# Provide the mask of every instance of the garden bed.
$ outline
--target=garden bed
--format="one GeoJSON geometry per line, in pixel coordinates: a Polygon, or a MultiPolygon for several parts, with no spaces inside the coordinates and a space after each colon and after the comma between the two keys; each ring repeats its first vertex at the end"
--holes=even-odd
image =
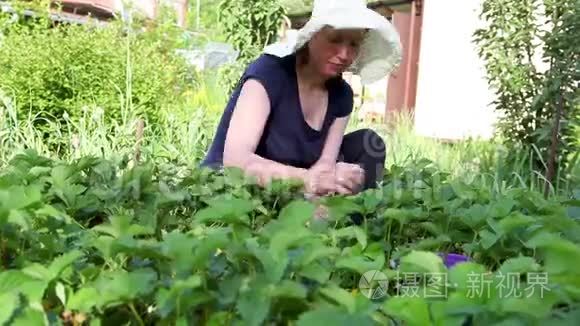
{"type": "Polygon", "coordinates": [[[297,185],[276,182],[266,190],[246,181],[238,171],[232,170],[221,176],[207,170],[191,170],[183,178],[151,164],[129,167],[126,161],[117,162],[88,156],[72,162],[54,161],[29,152],[14,157],[0,175],[0,323],[33,325],[50,324],[135,324],[184,325],[201,324],[362,325],[403,323],[407,325],[487,325],[499,323],[576,325],[580,317],[580,276],[576,268],[580,257],[580,224],[568,211],[579,202],[543,198],[541,194],[521,188],[508,189],[502,192],[452,179],[425,161],[410,166],[390,168],[381,187],[354,197],[329,197],[330,219],[313,220],[314,205],[302,199],[297,185]],[[356,211],[366,217],[361,225],[353,225],[347,216],[356,211]],[[453,262],[447,253],[463,254],[468,261],[453,262]]]}

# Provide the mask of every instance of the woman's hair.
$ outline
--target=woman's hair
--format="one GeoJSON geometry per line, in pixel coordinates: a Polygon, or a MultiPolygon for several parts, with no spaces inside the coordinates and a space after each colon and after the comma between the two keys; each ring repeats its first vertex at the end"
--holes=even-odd
{"type": "Polygon", "coordinates": [[[301,48],[296,51],[296,56],[298,59],[298,64],[300,65],[304,65],[308,64],[309,60],[309,46],[308,48],[309,43],[307,41],[301,48]]]}

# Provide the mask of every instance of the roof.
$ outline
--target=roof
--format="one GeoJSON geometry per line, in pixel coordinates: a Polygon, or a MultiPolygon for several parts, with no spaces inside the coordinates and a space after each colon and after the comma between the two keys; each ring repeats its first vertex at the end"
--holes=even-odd
{"type": "MultiPolygon", "coordinates": [[[[281,0],[282,6],[286,9],[288,17],[294,17],[305,16],[310,14],[312,9],[313,0],[281,0]]],[[[401,10],[405,11],[413,0],[384,0],[380,1],[374,0],[366,0],[367,4],[369,8],[377,8],[382,6],[391,7],[397,10],[401,10]]]]}
{"type": "MultiPolygon", "coordinates": [[[[49,16],[52,21],[65,23],[80,24],[84,24],[91,23],[99,27],[104,26],[108,23],[101,21],[84,16],[67,13],[63,12],[62,13],[50,12],[49,16]]],[[[9,4],[0,0],[0,13],[17,14],[17,11],[9,4]]],[[[27,9],[21,12],[23,16],[32,17],[37,17],[40,15],[33,10],[27,9]]]]}

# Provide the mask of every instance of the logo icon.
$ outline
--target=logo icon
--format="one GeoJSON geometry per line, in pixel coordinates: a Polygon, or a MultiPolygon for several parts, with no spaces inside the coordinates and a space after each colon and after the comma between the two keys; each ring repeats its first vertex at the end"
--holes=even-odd
{"type": "Polygon", "coordinates": [[[371,270],[364,273],[359,281],[359,288],[360,292],[368,298],[374,300],[382,298],[387,295],[388,285],[388,280],[387,276],[383,273],[379,271],[375,270],[371,270]]]}

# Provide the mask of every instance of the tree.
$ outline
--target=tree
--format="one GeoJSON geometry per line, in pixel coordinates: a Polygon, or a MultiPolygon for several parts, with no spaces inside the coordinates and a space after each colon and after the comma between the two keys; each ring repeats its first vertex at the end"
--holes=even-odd
{"type": "Polygon", "coordinates": [[[479,54],[484,60],[489,82],[496,92],[495,105],[500,114],[499,132],[509,146],[540,153],[533,163],[535,170],[545,169],[548,185],[553,183],[557,171],[565,173],[578,161],[571,154],[579,152],[579,139],[573,136],[578,124],[578,116],[580,109],[578,105],[579,56],[580,22],[580,2],[576,0],[484,0],[481,16],[488,25],[474,33],[475,41],[479,48],[479,54]]]}

